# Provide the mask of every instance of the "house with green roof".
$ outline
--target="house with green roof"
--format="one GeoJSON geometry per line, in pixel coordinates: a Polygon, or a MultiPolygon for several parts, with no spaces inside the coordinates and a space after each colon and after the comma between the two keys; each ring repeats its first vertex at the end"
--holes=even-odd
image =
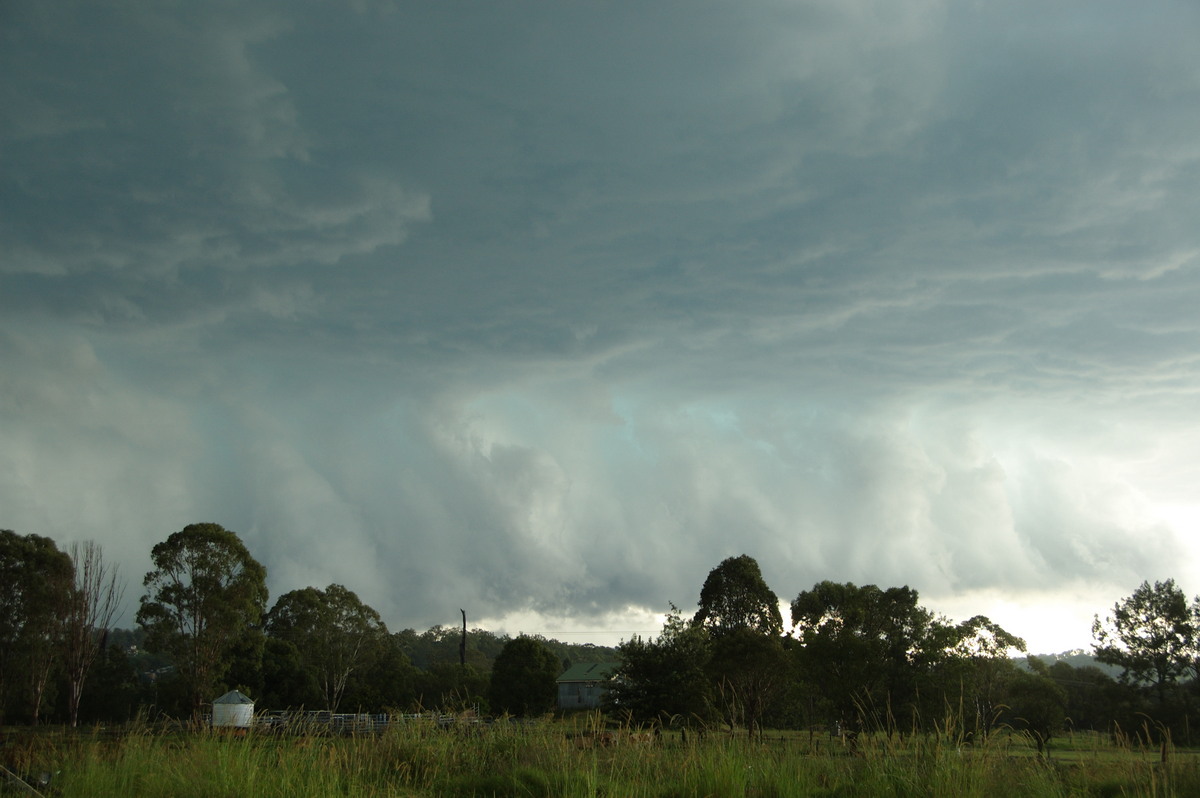
{"type": "Polygon", "coordinates": [[[557,706],[561,710],[599,707],[610,683],[612,675],[621,664],[617,662],[603,662],[599,663],[581,663],[573,665],[556,679],[558,694],[557,706]]]}

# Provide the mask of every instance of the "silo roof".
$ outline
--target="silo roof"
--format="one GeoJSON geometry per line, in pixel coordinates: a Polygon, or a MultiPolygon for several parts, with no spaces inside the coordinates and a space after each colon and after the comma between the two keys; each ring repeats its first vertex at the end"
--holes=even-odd
{"type": "Polygon", "coordinates": [[[237,690],[233,690],[214,700],[213,704],[254,704],[254,700],[237,690]]]}

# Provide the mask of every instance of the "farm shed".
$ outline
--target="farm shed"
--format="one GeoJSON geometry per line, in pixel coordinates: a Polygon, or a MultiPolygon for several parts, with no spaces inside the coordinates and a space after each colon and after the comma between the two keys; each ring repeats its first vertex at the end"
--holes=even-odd
{"type": "Polygon", "coordinates": [[[248,728],[252,725],[255,701],[237,690],[233,690],[214,700],[213,705],[212,723],[214,727],[235,728],[248,728]]]}
{"type": "Polygon", "coordinates": [[[557,678],[558,702],[558,709],[594,708],[599,706],[610,682],[612,673],[619,667],[619,663],[608,662],[604,663],[582,663],[574,665],[557,678]]]}

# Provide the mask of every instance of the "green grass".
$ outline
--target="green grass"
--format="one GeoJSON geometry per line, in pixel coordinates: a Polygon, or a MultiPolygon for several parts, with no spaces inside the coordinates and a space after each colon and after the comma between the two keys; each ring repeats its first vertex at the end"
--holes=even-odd
{"type": "Polygon", "coordinates": [[[635,740],[627,730],[606,731],[597,717],[581,716],[569,721],[443,729],[430,722],[409,722],[376,736],[344,737],[309,734],[231,736],[209,732],[158,731],[136,727],[117,735],[99,732],[8,734],[2,749],[6,767],[24,775],[57,770],[52,786],[63,796],[159,796],[208,798],[274,796],[617,796],[661,798],[825,796],[829,798],[1021,796],[1200,796],[1200,755],[1171,749],[1165,764],[1158,748],[1115,745],[1103,736],[1087,735],[1053,740],[1048,757],[1039,757],[1029,739],[1014,733],[997,733],[982,744],[964,748],[929,736],[863,737],[853,750],[826,736],[771,732],[761,742],[715,732],[686,742],[670,731],[652,740],[635,740]]]}

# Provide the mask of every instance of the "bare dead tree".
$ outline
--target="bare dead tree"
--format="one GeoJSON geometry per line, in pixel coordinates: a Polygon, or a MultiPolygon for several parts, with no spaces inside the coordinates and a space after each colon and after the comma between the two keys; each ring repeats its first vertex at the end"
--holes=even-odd
{"type": "Polygon", "coordinates": [[[64,650],[63,661],[68,687],[69,722],[72,727],[77,725],[80,701],[86,676],[101,651],[102,638],[115,617],[124,593],[124,586],[118,582],[118,569],[105,563],[100,546],[94,542],[72,544],[69,553],[74,566],[74,583],[64,615],[64,650]]]}
{"type": "Polygon", "coordinates": [[[460,660],[460,667],[465,670],[466,664],[467,632],[467,624],[465,610],[459,609],[462,616],[462,633],[459,646],[460,660]]]}

